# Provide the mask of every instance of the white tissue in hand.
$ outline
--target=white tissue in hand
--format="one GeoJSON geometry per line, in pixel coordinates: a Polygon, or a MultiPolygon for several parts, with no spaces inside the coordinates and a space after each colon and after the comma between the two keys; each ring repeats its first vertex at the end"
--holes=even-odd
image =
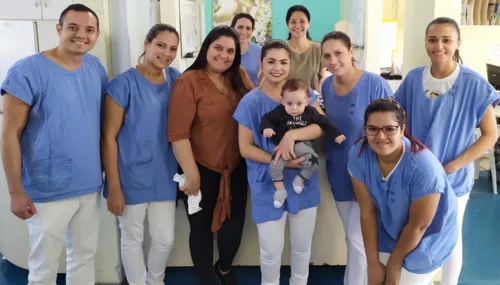
{"type": "MultiPolygon", "coordinates": [[[[199,203],[201,202],[202,196],[201,191],[198,191],[198,192],[197,196],[194,195],[188,196],[188,213],[191,215],[203,209],[199,207],[199,203]]],[[[180,175],[176,173],[174,176],[173,180],[178,183],[179,183],[179,187],[181,187],[185,185],[186,179],[184,174],[180,175]]]]}

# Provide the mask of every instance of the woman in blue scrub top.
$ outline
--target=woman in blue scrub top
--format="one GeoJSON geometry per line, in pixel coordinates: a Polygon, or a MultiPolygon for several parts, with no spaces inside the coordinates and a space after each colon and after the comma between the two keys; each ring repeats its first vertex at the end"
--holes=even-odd
{"type": "Polygon", "coordinates": [[[327,173],[339,215],[342,221],[346,235],[347,251],[347,261],[344,284],[349,285],[366,284],[366,261],[359,218],[360,214],[359,204],[354,200],[352,184],[347,169],[347,164],[349,151],[356,141],[364,135],[364,128],[363,115],[367,107],[373,100],[392,96],[392,92],[387,82],[380,76],[360,69],[355,66],[354,55],[350,38],[345,33],[336,31],[326,34],[321,43],[323,64],[334,76],[327,77],[323,83],[321,92],[323,97],[327,118],[333,122],[346,137],[346,141],[342,144],[338,144],[328,141],[327,173]]]}
{"type": "Polygon", "coordinates": [[[480,157],[495,144],[498,136],[494,107],[498,104],[499,96],[491,85],[476,72],[460,64],[461,60],[459,55],[460,39],[460,31],[456,22],[448,18],[437,18],[430,23],[426,30],[426,40],[425,47],[431,61],[430,65],[419,67],[410,71],[395,94],[395,98],[399,101],[408,114],[408,127],[411,133],[433,152],[444,167],[453,188],[458,198],[459,238],[456,249],[450,260],[443,268],[442,285],[457,285],[462,265],[462,240],[461,236],[463,219],[469,195],[474,183],[474,167],[473,162],[480,157]],[[475,141],[475,133],[478,126],[483,135],[475,141]]]}
{"type": "Polygon", "coordinates": [[[119,75],[110,82],[104,104],[103,143],[102,152],[106,181],[104,191],[109,211],[118,217],[121,234],[121,256],[127,279],[130,284],[163,284],[168,258],[174,243],[175,205],[177,186],[173,179],[177,169],[177,163],[171,147],[167,142],[167,109],[172,85],[180,74],[178,70],[169,66],[176,57],[179,43],[179,35],[173,27],[165,24],[156,24],[149,31],[144,42],[143,62],[119,75]],[[146,266],[142,249],[144,225],[146,213],[148,217],[149,231],[152,241],[146,266]]]}
{"type": "Polygon", "coordinates": [[[241,53],[241,64],[244,68],[247,73],[255,86],[259,86],[259,69],[260,67],[259,62],[260,62],[259,58],[261,54],[261,47],[257,44],[250,42],[252,37],[253,32],[255,27],[255,19],[250,15],[246,13],[239,13],[234,16],[231,25],[237,32],[239,36],[240,41],[241,53]]]}
{"type": "Polygon", "coordinates": [[[366,136],[352,147],[349,154],[348,169],[351,174],[356,197],[360,205],[362,230],[368,265],[368,284],[428,285],[437,271],[451,255],[458,239],[457,207],[456,196],[440,163],[432,153],[410,135],[406,128],[404,110],[398,103],[391,99],[377,99],[367,107],[364,117],[366,136]]]}
{"type": "MultiPolygon", "coordinates": [[[[288,196],[282,208],[275,208],[273,204],[274,187],[270,176],[269,167],[271,160],[271,155],[276,146],[260,133],[260,124],[262,116],[279,105],[281,97],[281,89],[289,73],[291,60],[290,61],[291,50],[285,42],[280,40],[272,40],[263,45],[261,59],[262,72],[264,79],[262,85],[245,95],[239,104],[234,116],[235,120],[239,123],[239,144],[241,155],[246,159],[252,204],[252,220],[257,223],[260,246],[260,262],[262,277],[262,284],[279,285],[281,259],[284,243],[284,233],[287,215],[290,221],[291,255],[292,271],[290,283],[294,285],[307,284],[312,239],[316,218],[316,207],[320,202],[319,181],[317,172],[306,182],[304,190],[300,195],[293,191],[292,182],[297,173],[303,159],[290,159],[293,154],[285,151],[284,158],[288,160],[287,167],[284,171],[284,181],[288,196]]],[[[310,140],[318,137],[323,133],[318,125],[311,125],[305,128],[289,131],[279,145],[293,145],[294,140],[310,140]]],[[[312,92],[311,104],[322,113],[315,96],[312,92]]]]}

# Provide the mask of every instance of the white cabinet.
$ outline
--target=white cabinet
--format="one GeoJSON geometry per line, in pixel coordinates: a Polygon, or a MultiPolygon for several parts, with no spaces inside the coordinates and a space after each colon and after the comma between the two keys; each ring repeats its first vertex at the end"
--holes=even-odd
{"type": "Polygon", "coordinates": [[[74,1],[70,0],[0,0],[0,19],[3,20],[58,20],[61,12],[74,1]]]}
{"type": "Polygon", "coordinates": [[[5,20],[37,20],[42,19],[42,15],[41,0],[0,0],[0,19],[5,20]]]}
{"type": "Polygon", "coordinates": [[[60,15],[63,10],[73,3],[73,1],[71,0],[39,0],[43,2],[42,7],[42,18],[45,20],[59,20],[60,15]]]}

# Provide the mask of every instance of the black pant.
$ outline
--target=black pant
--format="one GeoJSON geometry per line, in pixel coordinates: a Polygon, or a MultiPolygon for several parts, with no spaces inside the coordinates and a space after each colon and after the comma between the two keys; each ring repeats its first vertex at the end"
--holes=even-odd
{"type": "MultiPolygon", "coordinates": [[[[198,164],[200,176],[200,189],[202,193],[202,199],[200,203],[202,210],[192,215],[187,214],[190,225],[190,232],[189,243],[192,260],[202,285],[212,285],[217,284],[213,269],[213,235],[211,228],[213,218],[213,214],[219,192],[220,180],[222,175],[198,164]]],[[[233,260],[237,253],[240,245],[245,217],[245,211],[247,200],[248,183],[247,176],[247,168],[244,158],[233,171],[230,176],[231,205],[230,212],[230,217],[225,220],[217,234],[217,244],[219,252],[219,262],[221,270],[225,272],[230,270],[233,260]]],[[[184,204],[187,212],[187,196],[183,195],[184,204]]]]}

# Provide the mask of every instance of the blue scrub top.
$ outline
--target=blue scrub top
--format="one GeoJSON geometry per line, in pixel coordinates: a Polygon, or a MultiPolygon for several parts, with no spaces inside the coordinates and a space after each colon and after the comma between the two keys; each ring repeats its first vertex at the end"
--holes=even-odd
{"type": "Polygon", "coordinates": [[[328,140],[327,175],[335,200],[340,202],[353,201],[353,189],[349,174],[347,170],[348,155],[351,148],[358,139],[364,136],[364,113],[368,105],[373,101],[380,98],[392,97],[392,91],[387,82],[380,76],[370,72],[364,71],[358,82],[350,92],[344,96],[338,96],[335,92],[333,86],[334,76],[327,77],[322,86],[322,94],[326,111],[326,116],[346,137],[346,141],[339,145],[332,140],[328,140]]]}
{"type": "Polygon", "coordinates": [[[84,54],[81,66],[75,70],[68,70],[57,64],[41,52],[18,61],[9,70],[6,78],[1,87],[1,94],[9,93],[30,106],[28,120],[21,136],[21,175],[23,188],[33,202],[49,202],[99,192],[102,187],[102,173],[100,152],[101,116],[102,101],[108,82],[105,70],[98,58],[89,54],[84,54]]]}
{"type": "Polygon", "coordinates": [[[367,145],[360,156],[361,141],[354,145],[350,151],[348,168],[352,176],[364,183],[377,209],[378,229],[378,251],[391,254],[395,247],[404,228],[409,222],[409,210],[413,201],[434,193],[442,193],[433,221],[427,229],[417,247],[405,257],[403,267],[411,273],[420,274],[430,273],[443,265],[450,256],[456,244],[458,237],[457,202],[452,188],[440,163],[428,148],[415,154],[411,153],[411,143],[405,136],[404,140],[404,153],[399,163],[390,175],[387,180],[383,181],[376,153],[367,145]]]}
{"type": "MultiPolygon", "coordinates": [[[[320,202],[319,181],[318,174],[316,171],[309,180],[306,180],[304,189],[302,193],[298,194],[293,190],[292,181],[299,171],[295,169],[285,168],[283,173],[285,186],[288,196],[283,207],[279,208],[275,208],[273,204],[273,198],[275,190],[270,174],[270,169],[269,164],[263,164],[247,159],[246,158],[248,176],[248,180],[251,192],[252,210],[252,218],[255,223],[262,223],[280,219],[285,211],[287,211],[292,214],[296,214],[301,210],[317,206],[320,202]]],[[[240,124],[252,131],[255,146],[271,154],[272,154],[275,147],[270,138],[265,138],[260,132],[260,128],[261,118],[267,113],[271,111],[281,103],[273,100],[269,97],[259,88],[255,88],[244,96],[240,102],[233,117],[240,124]]],[[[318,98],[311,92],[311,104],[313,104],[318,98]]]]}
{"type": "MultiPolygon", "coordinates": [[[[429,98],[424,94],[422,79],[425,66],[410,71],[395,94],[395,98],[407,112],[407,126],[412,135],[426,145],[436,156],[443,166],[449,163],[468,149],[475,142],[475,131],[484,115],[487,107],[491,105],[495,107],[499,100],[499,96],[491,85],[477,73],[460,64],[460,73],[454,84],[449,91],[434,99],[429,98]]],[[[472,189],[474,181],[474,166],[472,161],[457,172],[447,175],[458,197],[468,194],[472,189]]]]}
{"type": "Polygon", "coordinates": [[[241,55],[241,64],[249,76],[253,83],[256,88],[259,84],[258,79],[258,74],[260,66],[260,62],[261,52],[262,47],[254,43],[249,43],[249,48],[246,53],[241,55]]]}
{"type": "MultiPolygon", "coordinates": [[[[107,92],[125,111],[125,117],[117,137],[118,151],[118,165],[121,185],[127,205],[132,205],[155,201],[176,200],[177,184],[173,181],[173,177],[177,172],[177,163],[171,145],[167,140],[167,114],[171,88],[180,73],[177,69],[169,67],[165,70],[167,77],[165,84],[153,84],[134,68],[131,68],[111,81],[107,92]]],[[[108,196],[108,185],[106,181],[104,191],[104,198],[108,196]]]]}

